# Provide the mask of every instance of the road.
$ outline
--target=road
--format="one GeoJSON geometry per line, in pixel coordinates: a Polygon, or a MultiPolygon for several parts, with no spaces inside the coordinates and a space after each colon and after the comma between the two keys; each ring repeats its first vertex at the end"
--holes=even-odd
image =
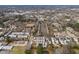
{"type": "Polygon", "coordinates": [[[49,32],[48,29],[47,23],[40,21],[38,24],[38,35],[40,35],[47,36],[49,32]]]}

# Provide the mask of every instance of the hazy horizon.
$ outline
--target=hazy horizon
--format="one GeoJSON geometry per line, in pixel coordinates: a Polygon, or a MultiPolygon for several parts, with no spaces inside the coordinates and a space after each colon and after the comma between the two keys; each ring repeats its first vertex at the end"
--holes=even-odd
{"type": "Polygon", "coordinates": [[[37,9],[41,9],[39,8],[43,9],[47,9],[56,8],[79,8],[79,5],[0,5],[0,8],[13,8],[11,7],[17,8],[21,8],[32,9],[32,8],[37,9]]]}

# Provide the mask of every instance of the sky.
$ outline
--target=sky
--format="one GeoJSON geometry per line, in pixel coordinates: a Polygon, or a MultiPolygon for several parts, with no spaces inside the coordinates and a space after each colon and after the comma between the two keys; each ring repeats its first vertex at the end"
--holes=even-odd
{"type": "Polygon", "coordinates": [[[79,5],[79,0],[0,0],[0,5],[79,5]]]}

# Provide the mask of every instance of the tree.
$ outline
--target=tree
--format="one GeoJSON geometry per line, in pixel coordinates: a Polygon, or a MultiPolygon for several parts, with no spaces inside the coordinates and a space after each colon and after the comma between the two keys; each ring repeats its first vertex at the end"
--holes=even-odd
{"type": "Polygon", "coordinates": [[[32,54],[32,51],[30,50],[25,50],[25,54],[32,54]]]}
{"type": "Polygon", "coordinates": [[[79,23],[76,23],[73,25],[75,30],[78,31],[79,31],[79,23]]]}
{"type": "Polygon", "coordinates": [[[39,54],[43,54],[44,49],[42,45],[43,44],[39,44],[39,46],[37,48],[37,53],[39,54]]]}
{"type": "Polygon", "coordinates": [[[24,15],[18,15],[18,19],[20,20],[17,21],[25,22],[26,21],[26,17],[25,19],[24,15]]]}
{"type": "Polygon", "coordinates": [[[47,48],[48,48],[48,50],[52,51],[53,49],[53,45],[51,44],[49,44],[47,48]]]}
{"type": "Polygon", "coordinates": [[[14,41],[9,37],[6,37],[6,41],[8,44],[14,41]]]}

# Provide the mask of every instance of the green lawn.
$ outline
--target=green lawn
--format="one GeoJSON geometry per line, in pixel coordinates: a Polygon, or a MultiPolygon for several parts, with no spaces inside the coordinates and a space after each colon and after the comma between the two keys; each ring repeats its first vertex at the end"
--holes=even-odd
{"type": "Polygon", "coordinates": [[[79,54],[79,49],[73,49],[73,51],[77,54],[79,54]]]}
{"type": "Polygon", "coordinates": [[[12,51],[14,54],[24,54],[25,50],[25,47],[23,46],[17,46],[13,48],[12,51]]]}
{"type": "Polygon", "coordinates": [[[77,54],[79,54],[79,45],[76,45],[72,47],[72,50],[77,54]]]}

